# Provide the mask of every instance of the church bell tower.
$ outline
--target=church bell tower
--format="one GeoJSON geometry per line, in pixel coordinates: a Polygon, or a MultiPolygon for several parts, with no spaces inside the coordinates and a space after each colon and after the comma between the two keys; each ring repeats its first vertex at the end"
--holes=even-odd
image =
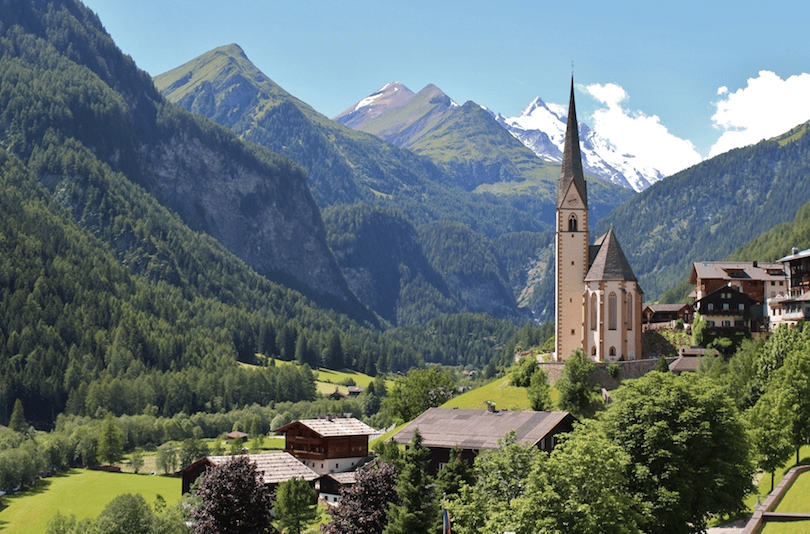
{"type": "Polygon", "coordinates": [[[556,272],[555,291],[556,303],[555,316],[556,322],[555,361],[567,360],[573,350],[583,348],[584,334],[584,280],[589,267],[589,257],[588,212],[586,186],[582,166],[574,97],[574,84],[572,76],[568,117],[560,180],[558,184],[556,234],[556,272]]]}

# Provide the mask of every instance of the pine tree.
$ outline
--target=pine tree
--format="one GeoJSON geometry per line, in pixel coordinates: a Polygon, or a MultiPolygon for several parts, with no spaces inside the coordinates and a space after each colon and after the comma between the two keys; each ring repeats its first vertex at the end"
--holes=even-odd
{"type": "Polygon", "coordinates": [[[293,478],[287,481],[280,483],[277,489],[276,498],[274,509],[276,520],[283,531],[289,534],[300,534],[304,526],[317,518],[318,512],[315,504],[317,496],[316,491],[302,478],[293,478]]]}
{"type": "Polygon", "coordinates": [[[120,457],[123,451],[124,439],[123,433],[118,426],[112,413],[108,413],[102,424],[101,433],[99,437],[98,450],[98,457],[110,464],[116,462],[120,457]]]}
{"type": "Polygon", "coordinates": [[[25,419],[24,409],[21,401],[18,397],[15,401],[14,405],[8,426],[14,431],[21,432],[28,430],[29,426],[25,419]]]}
{"type": "Polygon", "coordinates": [[[440,518],[438,504],[434,490],[432,477],[428,475],[426,470],[430,453],[428,449],[422,445],[422,437],[416,428],[409,446],[402,457],[402,468],[396,484],[397,493],[402,503],[401,505],[389,504],[389,523],[383,533],[388,534],[422,534],[436,531],[440,518]]]}

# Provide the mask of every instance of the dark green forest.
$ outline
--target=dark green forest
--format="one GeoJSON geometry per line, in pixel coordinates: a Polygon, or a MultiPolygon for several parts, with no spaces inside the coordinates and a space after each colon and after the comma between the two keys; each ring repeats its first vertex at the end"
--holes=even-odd
{"type": "MultiPolygon", "coordinates": [[[[154,151],[189,136],[205,144],[212,153],[279,182],[276,194],[293,195],[304,186],[305,173],[288,159],[242,141],[224,128],[166,103],[145,74],[117,49],[94,14],[75,1],[42,2],[19,0],[0,5],[0,118],[5,126],[0,136],[0,310],[0,417],[5,423],[16,400],[24,402],[27,421],[46,429],[63,413],[86,415],[155,413],[167,416],[200,411],[227,411],[239,406],[313,399],[312,375],[306,371],[267,365],[273,357],[338,368],[351,368],[374,374],[406,370],[429,361],[482,365],[498,354],[497,345],[517,327],[482,315],[461,315],[452,320],[462,326],[444,329],[443,351],[436,351],[432,337],[397,329],[380,330],[381,319],[357,303],[336,301],[326,308],[289,287],[260,274],[206,233],[195,230],[148,191],[159,190],[149,160],[154,151]],[[491,342],[469,345],[468,331],[489,331],[491,342]],[[239,362],[260,363],[260,368],[244,369],[239,362]]],[[[184,162],[178,158],[177,173],[184,173],[184,162]]]]}

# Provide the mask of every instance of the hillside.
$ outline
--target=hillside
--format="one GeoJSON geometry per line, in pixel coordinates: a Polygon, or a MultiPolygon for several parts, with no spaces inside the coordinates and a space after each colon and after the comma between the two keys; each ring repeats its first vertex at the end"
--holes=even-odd
{"type": "MultiPolygon", "coordinates": [[[[429,131],[443,125],[443,144],[423,149],[424,157],[386,142],[373,135],[350,129],[321,115],[282,89],[253,65],[238,46],[230,45],[214,49],[154,79],[165,97],[188,110],[205,115],[234,130],[241,137],[288,156],[307,170],[309,184],[321,208],[340,212],[357,210],[343,205],[360,203],[398,211],[412,228],[401,230],[411,235],[427,224],[442,221],[457,221],[487,239],[497,240],[504,234],[532,232],[545,239],[553,221],[553,197],[560,166],[543,163],[495,122],[492,116],[471,103],[463,107],[470,112],[469,128],[459,122],[468,112],[448,123],[442,109],[456,106],[434,86],[414,95],[400,84],[393,84],[372,100],[395,109],[402,98],[418,110],[411,133],[422,142],[429,131]]],[[[438,281],[421,275],[423,266],[413,271],[407,261],[395,265],[368,251],[381,242],[387,255],[404,234],[380,242],[382,229],[352,239],[352,251],[340,249],[341,240],[329,240],[346,280],[361,301],[376,313],[395,324],[423,321],[444,313],[487,311],[503,318],[522,316],[521,307],[530,307],[540,320],[549,320],[552,306],[543,299],[550,294],[547,278],[531,276],[538,247],[509,251],[510,256],[522,256],[522,273],[510,269],[509,281],[483,276],[448,279],[440,266],[432,262],[429,268],[445,279],[438,281]],[[486,292],[499,295],[493,307],[473,296],[477,286],[488,286],[486,292]],[[499,287],[505,284],[512,296],[504,296],[499,287]],[[538,297],[526,300],[520,296],[528,291],[538,297]],[[541,288],[527,287],[528,282],[546,284],[541,288]],[[431,303],[417,311],[415,303],[431,303]],[[383,276],[383,263],[390,272],[383,276]]],[[[593,218],[598,218],[632,195],[631,191],[593,180],[593,218]]],[[[503,271],[506,259],[496,253],[485,271],[503,271]]],[[[374,113],[378,106],[358,106],[358,120],[374,113]]],[[[348,217],[324,213],[328,224],[336,224],[348,217]]],[[[328,228],[329,235],[345,235],[344,227],[328,228]]],[[[402,110],[404,122],[411,111],[402,110]]],[[[424,254],[413,248],[416,258],[424,254]]]]}
{"type": "MultiPolygon", "coordinates": [[[[301,169],[286,158],[239,140],[232,132],[166,103],[145,75],[114,44],[92,12],[72,0],[48,2],[18,0],[0,5],[0,116],[6,126],[0,136],[0,328],[0,416],[4,422],[17,398],[25,405],[27,419],[39,427],[49,427],[61,412],[86,415],[193,412],[227,410],[250,403],[308,399],[313,393],[311,372],[268,367],[249,375],[236,362],[254,360],[257,353],[312,363],[331,362],[373,374],[424,365],[424,354],[437,358],[426,336],[408,331],[379,331],[379,321],[352,296],[326,243],[325,231],[301,169]]],[[[487,364],[498,351],[491,345],[465,345],[468,331],[511,331],[515,326],[487,317],[461,316],[466,329],[442,331],[443,358],[487,364]]]]}
{"type": "MultiPolygon", "coordinates": [[[[738,248],[778,225],[792,220],[800,207],[810,201],[810,188],[806,188],[806,177],[810,172],[810,136],[806,135],[808,124],[803,124],[783,136],[723,154],[678,173],[655,184],[626,203],[599,222],[593,235],[599,235],[613,227],[645,293],[645,300],[654,301],[665,291],[686,277],[693,261],[720,261],[738,248]]],[[[784,255],[790,251],[788,246],[782,253],[774,253],[784,255]]]]}

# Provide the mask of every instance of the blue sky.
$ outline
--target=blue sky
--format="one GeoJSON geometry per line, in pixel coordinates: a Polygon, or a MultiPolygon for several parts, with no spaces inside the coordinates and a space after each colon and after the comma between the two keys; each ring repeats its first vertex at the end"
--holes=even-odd
{"type": "Polygon", "coordinates": [[[415,92],[432,82],[459,104],[471,100],[505,116],[516,116],[537,96],[550,103],[566,104],[573,61],[577,93],[578,116],[623,151],[643,156],[668,174],[723,151],[774,136],[810,119],[810,64],[810,42],[807,38],[810,3],[797,0],[762,2],[680,0],[676,2],[634,1],[482,2],[477,0],[384,2],[344,0],[259,1],[161,0],[87,0],[119,47],[151,75],[161,74],[217,46],[238,43],[253,63],[279,85],[330,118],[386,84],[398,80],[415,92]]]}

